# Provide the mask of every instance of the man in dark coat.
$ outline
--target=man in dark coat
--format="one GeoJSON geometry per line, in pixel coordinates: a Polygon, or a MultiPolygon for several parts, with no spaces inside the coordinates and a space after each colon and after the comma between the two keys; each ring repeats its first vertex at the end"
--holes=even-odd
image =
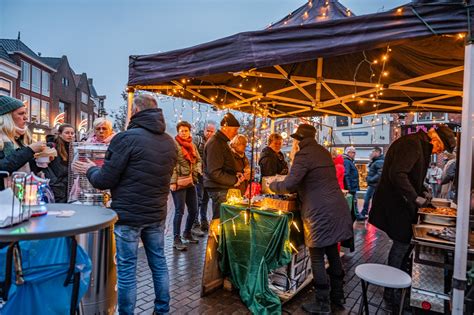
{"type": "Polygon", "coordinates": [[[103,166],[99,168],[91,162],[75,162],[74,166],[79,172],[86,173],[89,180],[94,187],[100,189],[110,189],[112,197],[112,208],[117,212],[119,219],[116,224],[114,230],[116,242],[118,277],[118,302],[120,314],[134,314],[137,290],[136,283],[137,251],[140,237],[144,245],[155,288],[154,313],[169,313],[169,279],[164,250],[164,233],[167,210],[167,202],[170,189],[170,181],[177,158],[176,149],[174,141],[165,131],[165,123],[161,109],[158,109],[156,99],[150,95],[138,95],[134,100],[131,119],[127,131],[117,134],[112,140],[108,148],[103,166]]]}
{"type": "Polygon", "coordinates": [[[357,219],[360,220],[364,220],[367,218],[370,202],[372,198],[381,176],[384,162],[384,156],[380,147],[376,147],[372,150],[371,157],[371,161],[368,166],[368,174],[366,178],[367,185],[368,185],[364,199],[364,205],[362,211],[357,219]]]}
{"type": "Polygon", "coordinates": [[[297,192],[304,229],[305,244],[310,250],[313,274],[315,280],[316,294],[316,302],[303,305],[303,309],[313,314],[330,314],[329,295],[333,303],[340,305],[344,304],[343,280],[344,273],[338,251],[337,243],[353,238],[353,231],[350,210],[337,181],[335,167],[330,154],[327,150],[316,142],[315,137],[316,130],[312,125],[303,124],[298,126],[296,133],[291,135],[299,144],[300,149],[296,154],[289,175],[281,182],[274,182],[270,184],[270,189],[277,193],[292,193],[297,192]],[[331,286],[331,293],[329,287],[324,260],[326,254],[330,266],[327,271],[331,286]]]}
{"type": "Polygon", "coordinates": [[[284,175],[288,174],[288,166],[284,156],[281,151],[282,143],[282,137],[279,133],[274,133],[269,136],[268,141],[268,146],[263,149],[258,163],[260,168],[260,173],[262,177],[267,176],[284,175]]]}
{"type": "MultiPolygon", "coordinates": [[[[390,147],[386,155],[381,178],[373,199],[371,211],[369,217],[369,222],[386,233],[393,241],[388,258],[388,265],[401,269],[406,265],[411,248],[410,243],[412,236],[412,224],[416,224],[418,208],[429,204],[427,192],[423,183],[429,166],[431,154],[437,154],[446,151],[452,152],[456,145],[454,133],[446,125],[440,125],[436,130],[432,127],[427,134],[421,130],[417,133],[404,136],[395,141],[390,147]]],[[[388,302],[396,303],[392,290],[385,290],[384,296],[388,302]]]]}
{"type": "Polygon", "coordinates": [[[351,214],[354,219],[359,217],[358,204],[356,195],[360,188],[359,185],[359,175],[357,167],[355,165],[354,161],[356,154],[356,149],[352,146],[348,146],[350,147],[346,147],[345,152],[343,155],[344,161],[344,170],[345,168],[344,177],[344,185],[345,189],[349,191],[349,192],[353,197],[353,202],[351,214]]]}
{"type": "Polygon", "coordinates": [[[226,113],[221,122],[221,127],[209,141],[205,145],[203,157],[204,179],[204,186],[212,200],[213,219],[220,218],[220,206],[226,199],[228,189],[234,187],[238,187],[245,179],[243,174],[237,172],[235,159],[228,143],[233,137],[237,135],[240,125],[236,118],[230,113],[226,113]]]}
{"type": "MultiPolygon", "coordinates": [[[[209,196],[207,191],[204,187],[203,176],[199,176],[198,182],[196,185],[196,189],[198,198],[198,202],[199,214],[196,218],[193,229],[199,227],[202,232],[207,232],[209,229],[209,225],[207,215],[208,204],[209,200],[209,196]]],[[[204,154],[204,149],[205,145],[210,138],[215,134],[215,123],[210,121],[205,123],[205,128],[194,137],[193,136],[193,141],[197,148],[201,158],[204,154]]]]}

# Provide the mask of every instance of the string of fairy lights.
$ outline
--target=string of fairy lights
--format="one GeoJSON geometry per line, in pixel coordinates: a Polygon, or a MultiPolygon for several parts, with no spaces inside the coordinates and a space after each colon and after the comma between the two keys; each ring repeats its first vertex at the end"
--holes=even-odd
{"type": "MultiPolygon", "coordinates": [[[[239,212],[235,215],[212,226],[210,232],[216,243],[219,243],[219,238],[222,234],[222,231],[227,224],[231,225],[233,234],[235,236],[237,236],[237,225],[236,221],[241,221],[243,218],[243,224],[250,225],[251,218],[254,214],[248,208],[239,212]]],[[[278,210],[268,209],[273,212],[279,216],[289,216],[289,227],[295,229],[299,234],[301,231],[297,223],[294,219],[294,216],[292,212],[278,210]]],[[[290,242],[288,242],[288,246],[296,253],[298,253],[297,248],[290,242]]],[[[208,253],[212,260],[212,255],[211,248],[207,247],[208,253]]],[[[233,205],[232,203],[228,203],[229,205],[233,205]]]]}

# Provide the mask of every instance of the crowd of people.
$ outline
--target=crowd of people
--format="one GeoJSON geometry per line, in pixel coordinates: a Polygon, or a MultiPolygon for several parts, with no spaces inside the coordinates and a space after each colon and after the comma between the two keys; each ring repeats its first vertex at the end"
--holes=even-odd
{"type": "MultiPolygon", "coordinates": [[[[155,293],[154,314],[169,313],[169,278],[164,249],[164,236],[168,197],[171,192],[175,210],[173,222],[173,247],[180,252],[195,244],[209,231],[209,220],[219,218],[219,210],[230,188],[239,189],[243,195],[254,179],[246,153],[248,139],[238,132],[241,123],[229,112],[223,116],[218,130],[215,122],[207,122],[202,131],[193,136],[191,124],[183,120],[176,125],[177,134],[174,138],[167,134],[164,116],[154,97],[146,93],[134,97],[131,119],[126,131],[114,134],[110,120],[97,118],[93,124],[93,132],[85,141],[89,143],[103,143],[108,145],[105,161],[100,167],[89,161],[75,161],[71,164],[75,171],[84,174],[96,189],[110,189],[112,197],[111,207],[119,216],[114,230],[116,243],[118,282],[118,302],[120,314],[133,314],[137,294],[136,271],[139,240],[142,240],[153,279],[155,293]],[[212,200],[212,216],[207,214],[209,200],[212,200]],[[183,232],[180,227],[187,209],[187,217],[183,232]]],[[[454,193],[455,155],[451,153],[456,144],[453,132],[446,126],[402,137],[393,143],[386,154],[378,146],[372,150],[366,180],[368,185],[362,211],[357,209],[357,195],[360,190],[358,169],[355,163],[356,150],[353,146],[346,147],[343,155],[332,155],[315,140],[316,128],[302,123],[292,135],[293,143],[290,166],[282,151],[282,138],[278,133],[271,134],[258,160],[261,176],[287,175],[284,179],[267,182],[270,190],[276,193],[297,193],[304,230],[305,245],[309,248],[316,291],[314,302],[302,306],[307,312],[318,314],[328,314],[331,304],[344,305],[344,273],[337,245],[353,238],[352,220],[366,220],[387,233],[393,242],[388,259],[388,265],[401,269],[405,266],[412,236],[411,224],[415,222],[418,207],[426,206],[432,196],[450,196],[454,193]],[[444,171],[434,163],[428,168],[432,155],[447,151],[444,171]],[[342,190],[347,190],[353,197],[352,212],[345,199],[342,190]],[[325,269],[325,255],[330,267],[325,269]]],[[[56,133],[45,142],[31,140],[27,125],[27,110],[22,101],[6,96],[0,96],[0,170],[11,173],[17,171],[41,173],[48,178],[57,202],[67,202],[68,174],[70,164],[69,147],[76,139],[75,128],[69,124],[60,125],[56,133]],[[35,155],[49,147],[55,147],[58,154],[47,166],[40,168],[35,161],[35,155]]],[[[385,298],[393,302],[397,292],[386,290],[385,298]]],[[[0,189],[4,189],[7,184],[1,181],[0,189]]]]}

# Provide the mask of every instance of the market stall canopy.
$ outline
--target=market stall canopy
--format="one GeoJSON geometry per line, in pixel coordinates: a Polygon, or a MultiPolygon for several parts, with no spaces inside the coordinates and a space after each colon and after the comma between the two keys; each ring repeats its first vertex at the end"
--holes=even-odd
{"type": "MultiPolygon", "coordinates": [[[[238,34],[189,48],[151,55],[131,56],[129,62],[129,89],[134,90],[147,90],[207,103],[219,109],[232,109],[250,112],[256,103],[264,115],[273,118],[329,114],[355,117],[377,113],[423,111],[461,112],[465,36],[472,22],[471,6],[461,1],[449,3],[427,4],[409,4],[385,12],[317,22],[309,24],[272,28],[238,34]]],[[[328,1],[329,10],[335,3],[328,1]]]]}

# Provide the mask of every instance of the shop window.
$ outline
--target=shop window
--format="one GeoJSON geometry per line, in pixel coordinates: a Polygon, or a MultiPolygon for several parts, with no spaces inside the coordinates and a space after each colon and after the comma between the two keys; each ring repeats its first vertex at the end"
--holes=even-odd
{"type": "Polygon", "coordinates": [[[345,116],[336,116],[336,126],[339,127],[345,127],[349,126],[349,118],[345,116]]]}
{"type": "Polygon", "coordinates": [[[40,100],[32,97],[31,99],[30,108],[30,121],[31,123],[40,124],[40,100]]]}
{"type": "Polygon", "coordinates": [[[435,112],[421,112],[417,114],[417,122],[440,122],[447,121],[447,113],[435,112]]]}
{"type": "Polygon", "coordinates": [[[41,94],[45,96],[50,96],[50,74],[44,71],[42,71],[42,81],[41,85],[42,87],[41,94]]]}
{"type": "Polygon", "coordinates": [[[11,96],[12,84],[12,82],[6,79],[2,78],[0,78],[0,95],[11,96]]]}
{"type": "Polygon", "coordinates": [[[49,126],[49,102],[43,101],[41,103],[41,115],[40,113],[41,123],[42,125],[49,126]]]}
{"type": "Polygon", "coordinates": [[[31,79],[31,89],[33,92],[40,93],[40,87],[41,75],[41,71],[39,68],[32,66],[31,79]]]}
{"type": "Polygon", "coordinates": [[[27,89],[30,89],[30,64],[26,62],[22,61],[21,62],[21,79],[20,86],[27,89]]]}

